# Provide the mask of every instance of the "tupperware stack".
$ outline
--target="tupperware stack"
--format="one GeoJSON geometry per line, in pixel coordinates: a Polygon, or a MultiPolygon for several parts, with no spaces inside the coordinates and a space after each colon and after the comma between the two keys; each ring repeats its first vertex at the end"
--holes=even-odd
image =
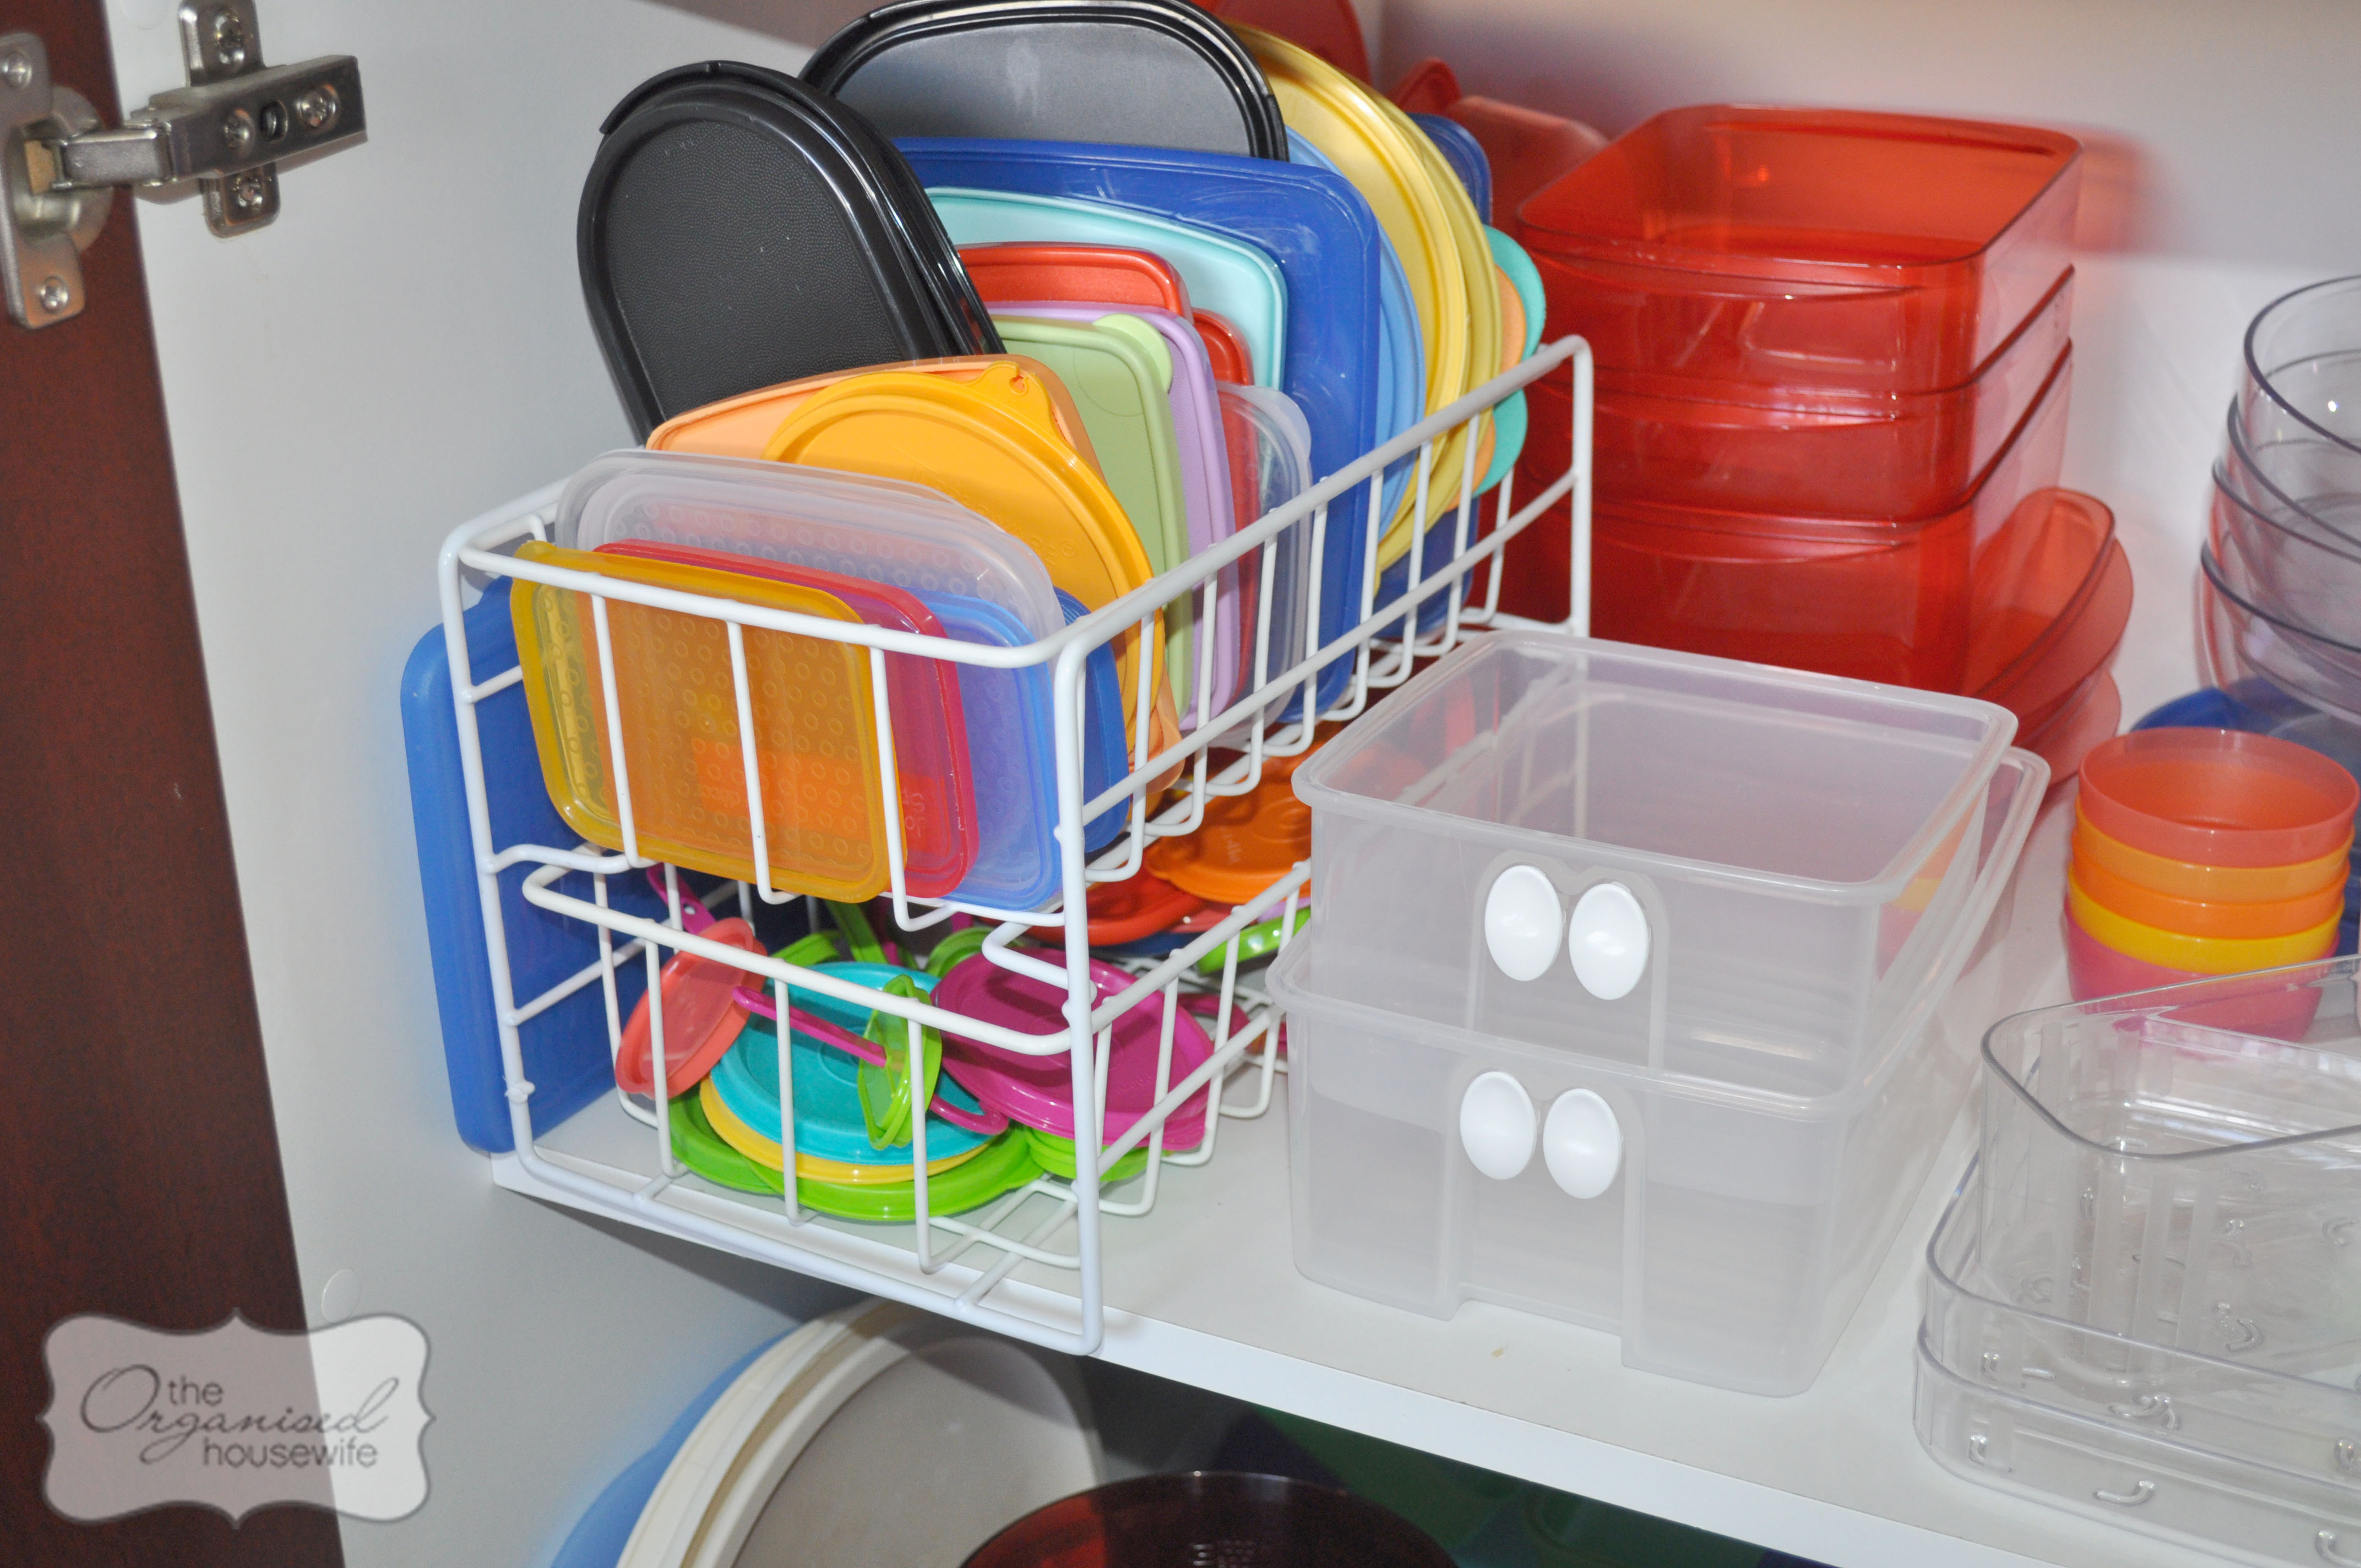
{"type": "Polygon", "coordinates": [[[2285,739],[2224,729],[2155,728],[2105,741],[2083,759],[2065,911],[2068,966],[2073,994],[2085,1000],[2323,959],[2337,948],[2360,787],[2336,762],[2285,739]]]}
{"type": "Polygon", "coordinates": [[[2356,959],[2340,959],[2022,1014],[1994,1026],[1985,1044],[1980,1157],[1928,1245],[1926,1316],[1916,1345],[1916,1426],[1931,1454],[1960,1476],[2247,1563],[2361,1562],[2361,1343],[2353,1308],[2361,1282],[2361,1029],[2356,1029],[2356,959]]]}
{"type": "MultiPolygon", "coordinates": [[[[1597,355],[1592,628],[1598,635],[1995,699],[2017,713],[2021,740],[2066,776],[2087,745],[2114,732],[2120,707],[2106,669],[2129,612],[2130,576],[2104,505],[2058,488],[2072,370],[2070,250],[2081,177],[2078,143],[2048,130],[1883,114],[1708,105],[1659,114],[1525,202],[1511,229],[1534,255],[1549,301],[1548,334],[1581,333],[1597,355]]],[[[1505,606],[1550,620],[1564,614],[1565,531],[1542,527],[1511,547],[1505,606]]],[[[1566,385],[1552,380],[1533,391],[1530,481],[1565,461],[1570,411],[1566,385]]]]}
{"type": "Polygon", "coordinates": [[[2007,711],[1968,698],[1523,630],[1486,636],[1446,656],[1302,765],[1294,787],[1311,809],[1315,920],[1279,955],[1266,986],[1289,1016],[1292,1247],[1301,1272],[1333,1288],[1439,1318],[1475,1299],[1617,1332],[1626,1365],[1735,1389],[1781,1395],[1809,1385],[1861,1297],[1970,1083],[1976,1035],[1995,1012],[1997,908],[2048,782],[2040,759],[2013,749],[2007,711]]]}

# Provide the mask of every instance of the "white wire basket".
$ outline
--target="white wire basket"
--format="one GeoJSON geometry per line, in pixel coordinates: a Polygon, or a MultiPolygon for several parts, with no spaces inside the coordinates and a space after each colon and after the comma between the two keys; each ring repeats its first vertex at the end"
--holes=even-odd
{"type": "Polygon", "coordinates": [[[495,1180],[512,1190],[961,1318],[1047,1347],[1089,1354],[1103,1339],[1101,1221],[1148,1216],[1167,1167],[1185,1171],[1214,1157],[1222,1119],[1265,1114],[1280,1071],[1279,1020],[1239,962],[1238,934],[1277,916],[1283,943],[1308,889],[1303,862],[1174,953],[1128,961],[1129,988],[1098,1001],[1083,912],[1091,885],[1131,877],[1150,842],[1198,829],[1210,802],[1256,789],[1268,763],[1307,751],[1322,726],[1345,721],[1474,631],[1538,623],[1499,611],[1499,570],[1477,602],[1467,579],[1563,500],[1571,519],[1570,634],[1587,634],[1593,361],[1581,338],[1563,338],[1210,549],[1048,637],[1020,647],[994,647],[795,613],[521,561],[508,553],[525,538],[547,538],[562,485],[554,485],[456,529],[439,554],[440,598],[513,1151],[494,1157],[495,1180]],[[494,842],[476,706],[524,678],[521,666],[475,681],[465,613],[485,582],[503,576],[585,595],[609,707],[615,700],[606,604],[614,599],[723,623],[730,656],[757,882],[734,884],[741,914],[804,896],[772,885],[743,638],[750,628],[867,647],[884,800],[897,799],[884,657],[890,652],[996,668],[1047,666],[1050,674],[1061,894],[1037,910],[1001,909],[907,893],[897,811],[884,813],[892,917],[907,933],[966,916],[990,927],[984,958],[1063,992],[1063,1029],[1036,1036],[690,934],[677,872],[662,868],[669,920],[647,920],[612,905],[608,879],[642,875],[657,862],[641,854],[619,719],[605,727],[623,848],[494,842]],[[892,1225],[830,1220],[800,1203],[793,1179],[770,1200],[706,1182],[676,1160],[664,1104],[662,964],[678,951],[736,966],[777,1008],[784,1168],[796,1169],[789,986],[906,1021],[914,1054],[922,1026],[1030,1056],[1068,1058],[1078,1130],[1096,1124],[1100,1158],[1078,1157],[1072,1179],[1046,1176],[963,1215],[929,1209],[926,1115],[912,1116],[913,1220],[892,1225]],[[1225,711],[1210,712],[1212,638],[1203,638],[1194,729],[1150,755],[1150,682],[1140,680],[1129,774],[1085,799],[1082,724],[1085,660],[1132,629],[1149,648],[1159,611],[1195,597],[1200,625],[1212,625],[1220,575],[1235,563],[1261,573],[1253,678],[1225,711]],[[612,1094],[536,1137],[519,1026],[588,986],[604,989],[610,1053],[622,1039],[617,976],[632,962],[645,964],[656,1096],[612,1094]],[[1574,395],[1569,468],[1538,494],[1519,501],[1512,473],[1480,502],[1473,496],[1478,443],[1469,430],[1455,509],[1432,526],[1451,531],[1449,560],[1428,571],[1428,482],[1438,445],[1529,384],[1570,364],[1574,395]],[[1309,531],[1310,602],[1317,617],[1331,505],[1359,491],[1367,505],[1357,619],[1287,668],[1271,669],[1272,575],[1283,535],[1309,531]],[[598,959],[538,995],[514,994],[499,878],[522,863],[528,903],[596,928],[598,959]],[[1155,1107],[1113,1141],[1104,1136],[1105,1063],[1115,1019],[1159,995],[1163,1014],[1155,1107]],[[1406,594],[1378,608],[1379,477],[1407,457],[1417,463],[1406,594]],[[1176,1080],[1171,1074],[1175,1016],[1188,992],[1215,993],[1211,1057],[1176,1080]],[[1202,1141],[1185,1154],[1164,1149],[1167,1119],[1201,1095],[1209,1102],[1202,1141]],[[1071,1294],[1003,1288],[1024,1262],[1071,1272],[1071,1294]],[[1093,856],[1079,827],[1121,806],[1127,830],[1093,856]],[[1319,674],[1349,661],[1340,696],[1318,707],[1319,674]],[[591,899],[558,891],[567,872],[589,873],[591,899]],[[1109,1173],[1138,1148],[1145,1167],[1118,1182],[1109,1173]],[[1478,539],[1478,504],[1490,505],[1494,527],[1478,539]],[[1201,973],[1198,961],[1218,952],[1218,979],[1201,973]],[[1215,772],[1213,749],[1239,754],[1215,772]]]}

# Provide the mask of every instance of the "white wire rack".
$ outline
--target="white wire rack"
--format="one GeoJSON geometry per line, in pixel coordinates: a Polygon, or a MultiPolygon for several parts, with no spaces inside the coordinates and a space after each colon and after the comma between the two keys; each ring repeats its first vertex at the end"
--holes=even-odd
{"type": "Polygon", "coordinates": [[[1565,337],[1214,546],[1051,635],[1022,647],[992,647],[768,609],[516,560],[507,553],[526,537],[546,538],[561,486],[553,486],[457,528],[443,545],[438,569],[467,798],[515,1152],[494,1160],[501,1186],[977,1322],[1045,1346],[1088,1354],[1102,1340],[1101,1220],[1147,1214],[1165,1167],[1198,1167],[1213,1157],[1221,1118],[1260,1116],[1272,1100],[1279,1020],[1238,963],[1237,934],[1277,915],[1283,942],[1307,888],[1305,863],[1175,953],[1126,965],[1137,978],[1117,995],[1097,998],[1083,912],[1090,885],[1133,875],[1148,843],[1198,828],[1210,801],[1254,790],[1267,763],[1307,751],[1320,726],[1347,720],[1475,630],[1536,623],[1499,612],[1497,568],[1479,604],[1461,585],[1561,500],[1571,513],[1572,634],[1587,633],[1593,364],[1586,343],[1565,337]],[[615,600],[703,618],[727,627],[757,882],[735,886],[742,912],[803,896],[772,885],[743,637],[752,628],[868,648],[894,918],[914,933],[965,914],[991,926],[984,957],[1063,992],[1064,1029],[1035,1036],[689,934],[677,874],[664,868],[669,921],[648,921],[609,905],[608,878],[644,874],[616,703],[607,605],[615,600]],[[675,1159],[666,1114],[661,963],[680,950],[741,969],[751,988],[770,987],[779,1019],[783,1163],[795,1169],[789,985],[906,1020],[915,1060],[922,1025],[1028,1055],[1068,1057],[1078,1126],[1101,1130],[1099,1160],[1078,1157],[1071,1180],[1045,1176],[970,1214],[936,1214],[929,1207],[926,1115],[913,1116],[914,1220],[891,1227],[826,1220],[797,1201],[796,1181],[774,1200],[728,1190],[692,1175],[675,1159]],[[884,655],[892,652],[996,668],[1050,667],[1062,894],[1038,910],[1009,910],[910,895],[905,879],[884,655]],[[524,678],[520,667],[475,682],[464,616],[472,583],[506,576],[585,595],[609,711],[606,729],[622,848],[519,844],[495,851],[475,706],[524,678]],[[1136,629],[1140,650],[1152,648],[1158,611],[1196,596],[1199,626],[1211,628],[1223,571],[1260,571],[1253,679],[1226,710],[1211,713],[1213,638],[1202,637],[1195,726],[1181,740],[1150,755],[1150,681],[1139,679],[1128,776],[1086,800],[1082,733],[1085,663],[1093,650],[1136,629]],[[646,965],[656,1098],[609,1100],[636,1120],[631,1157],[584,1158],[534,1135],[518,1026],[588,985],[604,988],[610,1051],[621,1039],[616,974],[633,960],[646,965]],[[1407,595],[1378,609],[1379,476],[1415,457],[1413,540],[1426,541],[1430,469],[1445,437],[1540,378],[1570,364],[1574,395],[1570,467],[1520,505],[1511,474],[1491,494],[1495,527],[1477,539],[1476,441],[1469,431],[1446,563],[1428,572],[1423,544],[1410,551],[1407,595]],[[1367,506],[1356,621],[1277,672],[1271,637],[1275,563],[1288,531],[1309,531],[1310,616],[1318,617],[1331,505],[1361,488],[1367,506]],[[523,883],[528,902],[597,927],[599,959],[539,996],[515,996],[501,913],[500,873],[522,862],[538,866],[523,883]],[[1119,1138],[1104,1137],[1105,1065],[1115,1019],[1160,992],[1162,1019],[1156,1106],[1119,1138]],[[1175,1082],[1170,1076],[1176,1014],[1185,990],[1217,993],[1211,1057],[1175,1082]],[[1166,1119],[1201,1094],[1209,1101],[1202,1143],[1183,1155],[1165,1152],[1166,1119]],[[1075,1274],[1072,1295],[1001,1288],[1026,1261],[1075,1274]],[[1093,858],[1080,828],[1120,804],[1128,830],[1093,858]],[[1315,714],[1316,674],[1349,659],[1350,680],[1315,714]],[[591,900],[556,890],[568,871],[591,873],[591,900]],[[1144,1146],[1145,1169],[1116,1184],[1115,1162],[1144,1146]],[[1198,959],[1223,951],[1218,982],[1199,975],[1198,959]],[[1214,746],[1240,754],[1215,773],[1214,746]]]}

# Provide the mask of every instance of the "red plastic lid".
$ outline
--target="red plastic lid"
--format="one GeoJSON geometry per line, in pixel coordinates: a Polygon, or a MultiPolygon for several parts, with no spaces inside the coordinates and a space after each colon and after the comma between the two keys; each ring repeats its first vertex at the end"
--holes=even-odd
{"type": "Polygon", "coordinates": [[[995,244],[961,248],[959,257],[985,303],[1052,301],[1157,308],[1186,316],[1190,310],[1185,282],[1169,262],[1150,251],[1126,247],[1045,242],[995,244]]]}
{"type": "Polygon", "coordinates": [[[1407,114],[1444,115],[1463,95],[1452,67],[1439,58],[1428,57],[1416,64],[1400,79],[1389,95],[1394,104],[1407,114]]]}
{"type": "Polygon", "coordinates": [[[1195,0],[1202,8],[1226,20],[1262,28],[1301,47],[1364,82],[1370,79],[1372,66],[1353,0],[1195,0]]]}
{"type": "Polygon", "coordinates": [[[2322,754],[2283,739],[2238,731],[2177,728],[2135,731],[2094,748],[2082,761],[2080,808],[2093,828],[2130,847],[2171,859],[2204,865],[2265,867],[2310,861],[2333,850],[2351,835],[2361,788],[2345,770],[2322,754]]]}
{"type": "MultiPolygon", "coordinates": [[[[973,788],[973,770],[956,663],[890,652],[885,659],[895,770],[903,824],[905,876],[907,892],[920,897],[942,897],[955,890],[972,866],[983,837],[973,788]]],[[[620,541],[600,545],[598,553],[674,562],[815,587],[837,596],[866,623],[935,637],[945,636],[939,620],[907,590],[805,566],[694,547],[643,541],[620,541]]]]}
{"type": "Polygon", "coordinates": [[[1353,1495],[1280,1476],[1187,1471],[1145,1475],[1069,1497],[1028,1514],[995,1535],[967,1559],[963,1568],[1191,1568],[1208,1563],[1266,1564],[1284,1568],[1451,1568],[1452,1558],[1425,1533],[1389,1510],[1353,1495]]]}
{"type": "Polygon", "coordinates": [[[1215,313],[1196,310],[1191,317],[1205,345],[1214,380],[1234,385],[1252,384],[1251,356],[1244,337],[1234,324],[1215,313]]]}
{"type": "Polygon", "coordinates": [[[1124,882],[1096,884],[1090,890],[1087,902],[1089,943],[1093,946],[1123,944],[1159,933],[1202,907],[1202,901],[1144,870],[1124,882]]]}
{"type": "MultiPolygon", "coordinates": [[[[747,1012],[735,997],[736,988],[751,980],[748,972],[730,964],[681,951],[664,966],[660,981],[664,1019],[667,1093],[677,1098],[702,1079],[731,1047],[746,1021],[747,1012]]],[[[627,1093],[653,1094],[650,1007],[643,995],[623,1031],[615,1064],[615,1080],[627,1093]]],[[[717,922],[699,934],[707,939],[759,955],[764,950],[749,923],[736,917],[717,922]]]]}

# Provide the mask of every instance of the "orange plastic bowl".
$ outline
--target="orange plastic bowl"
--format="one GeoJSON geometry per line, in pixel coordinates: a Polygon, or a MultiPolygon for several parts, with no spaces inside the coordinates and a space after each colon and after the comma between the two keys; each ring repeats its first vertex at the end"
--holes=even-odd
{"type": "Polygon", "coordinates": [[[2351,834],[2334,849],[2313,860],[2286,865],[2257,867],[2207,865],[2155,855],[2130,846],[2098,829],[2078,807],[2071,846],[2077,860],[2103,867],[2117,876],[2173,897],[2210,903],[2266,903],[2295,898],[2345,885],[2350,873],[2351,834]]]}
{"type": "Polygon", "coordinates": [[[2344,891],[2342,881],[2312,893],[2280,900],[2256,902],[2200,901],[2162,893],[2124,876],[2078,852],[2072,859],[2072,877],[2092,900],[2126,919],[2185,937],[2247,938],[2287,937],[2312,929],[2341,914],[2344,891]]]}
{"type": "Polygon", "coordinates": [[[2351,774],[2320,753],[2279,738],[2224,729],[2162,729],[2135,731],[2093,749],[2081,763],[2080,813],[2094,828],[2124,844],[2155,856],[2207,866],[2262,868],[2317,861],[2350,839],[2361,792],[2351,774]]]}

